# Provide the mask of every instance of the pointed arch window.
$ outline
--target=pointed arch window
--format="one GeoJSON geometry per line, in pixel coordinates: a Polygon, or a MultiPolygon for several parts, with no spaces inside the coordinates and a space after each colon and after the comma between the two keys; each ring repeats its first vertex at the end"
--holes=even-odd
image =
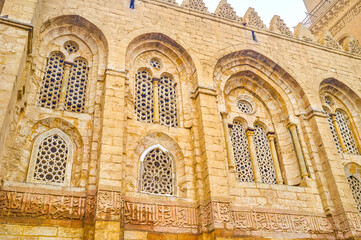
{"type": "Polygon", "coordinates": [[[145,150],[141,156],[140,161],[140,178],[139,182],[140,192],[161,195],[166,195],[171,196],[175,195],[175,173],[174,168],[175,168],[173,159],[169,152],[165,148],[160,145],[155,145],[145,150]]]}
{"type": "Polygon", "coordinates": [[[143,69],[139,69],[136,75],[135,88],[135,110],[137,117],[138,121],[141,121],[149,123],[153,123],[154,118],[153,109],[153,88],[152,77],[151,73],[147,70],[143,69]]]}
{"type": "Polygon", "coordinates": [[[254,132],[253,138],[255,146],[256,153],[257,159],[259,166],[260,171],[261,179],[263,183],[274,184],[276,184],[276,180],[275,169],[273,163],[271,151],[269,143],[265,129],[261,126],[261,125],[257,124],[254,127],[255,131],[254,132]]]}
{"type": "Polygon", "coordinates": [[[85,96],[87,87],[88,77],[88,64],[86,60],[82,58],[76,58],[71,68],[70,73],[67,89],[65,104],[66,110],[76,112],[84,112],[85,100],[85,96]]]}
{"type": "Polygon", "coordinates": [[[54,52],[50,54],[50,55],[47,61],[44,74],[42,85],[38,102],[38,106],[43,107],[54,109],[58,107],[59,100],[61,91],[64,71],[64,63],[65,59],[64,55],[60,52],[54,52]]]}
{"type": "MultiPolygon", "coordinates": [[[[78,57],[72,62],[65,61],[65,56],[62,52],[59,51],[50,53],[45,69],[37,106],[41,107],[71,111],[80,113],[85,111],[86,93],[89,73],[88,62],[83,57],[78,57]]],[[[79,49],[79,45],[73,41],[66,41],[63,46],[63,50],[67,51],[69,55],[77,53],[79,49]]]]}
{"type": "Polygon", "coordinates": [[[149,69],[139,69],[135,77],[135,111],[138,121],[149,123],[158,123],[165,126],[172,127],[177,127],[178,125],[177,103],[176,84],[172,75],[166,73],[162,74],[160,79],[153,78],[153,77],[149,69]]]}
{"type": "Polygon", "coordinates": [[[71,168],[72,164],[74,147],[72,142],[66,134],[59,129],[53,129],[44,133],[37,138],[34,143],[31,157],[27,179],[28,182],[40,183],[44,183],[56,185],[69,185],[70,181],[71,168]]]}
{"type": "Polygon", "coordinates": [[[230,134],[232,145],[235,164],[238,180],[244,182],[254,182],[254,178],[251,159],[250,160],[249,147],[244,126],[241,122],[236,120],[233,124],[232,128],[230,130],[230,134]]]}

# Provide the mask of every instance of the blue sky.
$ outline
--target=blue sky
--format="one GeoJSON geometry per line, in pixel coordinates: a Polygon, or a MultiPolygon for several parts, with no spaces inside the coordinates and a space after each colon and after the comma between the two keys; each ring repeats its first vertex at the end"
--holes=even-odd
{"type": "MultiPolygon", "coordinates": [[[[273,15],[279,15],[291,29],[293,31],[292,27],[294,27],[305,18],[306,14],[305,15],[306,10],[304,5],[303,0],[228,0],[228,3],[230,3],[237,13],[238,16],[243,17],[248,8],[249,7],[254,7],[266,25],[269,26],[269,23],[273,15]]],[[[214,12],[220,0],[203,0],[208,8],[210,12],[214,12]]],[[[183,0],[175,0],[180,4],[183,0]]]]}

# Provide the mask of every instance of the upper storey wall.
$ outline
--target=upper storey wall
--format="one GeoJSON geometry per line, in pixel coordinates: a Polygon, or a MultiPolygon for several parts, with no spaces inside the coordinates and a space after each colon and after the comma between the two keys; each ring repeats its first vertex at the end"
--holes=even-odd
{"type": "Polygon", "coordinates": [[[312,105],[318,104],[319,100],[316,86],[326,77],[335,77],[350,86],[354,86],[356,92],[361,93],[360,77],[361,73],[360,65],[361,58],[355,55],[348,54],[344,51],[327,48],[319,44],[309,43],[274,33],[270,31],[244,27],[241,23],[220,18],[209,14],[178,7],[157,1],[136,0],[135,9],[129,9],[129,1],[109,1],[105,2],[93,1],[70,1],[50,0],[43,3],[39,21],[43,23],[50,19],[62,15],[80,15],[96,25],[104,34],[109,44],[108,68],[120,70],[127,70],[126,55],[129,44],[137,37],[146,33],[162,33],[175,41],[187,51],[195,64],[198,84],[215,89],[216,85],[213,80],[214,67],[219,59],[230,53],[246,49],[251,49],[266,56],[278,64],[298,82],[308,96],[312,105]],[[253,41],[251,29],[255,31],[257,41],[253,41]]]}

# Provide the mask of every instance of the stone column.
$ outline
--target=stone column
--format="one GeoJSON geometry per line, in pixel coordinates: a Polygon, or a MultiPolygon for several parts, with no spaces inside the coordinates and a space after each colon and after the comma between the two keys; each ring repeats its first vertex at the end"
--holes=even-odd
{"type": "Polygon", "coordinates": [[[253,139],[254,130],[252,129],[247,129],[246,134],[248,142],[250,158],[252,163],[253,170],[255,182],[261,183],[261,178],[260,171],[256,155],[256,151],[253,139]]]}
{"type": "Polygon", "coordinates": [[[158,123],[160,122],[159,118],[159,94],[158,89],[159,79],[154,78],[153,81],[153,109],[154,119],[154,123],[158,123]]]}
{"type": "Polygon", "coordinates": [[[59,109],[64,110],[66,106],[65,107],[66,94],[69,80],[70,72],[71,68],[73,64],[69,62],[65,62],[64,67],[64,72],[63,76],[62,83],[59,100],[59,109]]]}
{"type": "Polygon", "coordinates": [[[336,116],[335,114],[331,114],[331,116],[332,122],[335,128],[337,135],[338,136],[341,147],[344,153],[347,153],[347,149],[343,140],[342,136],[341,131],[338,124],[337,123],[336,116]]]}
{"type": "Polygon", "coordinates": [[[283,179],[280,167],[278,156],[276,149],[275,142],[275,137],[274,133],[271,132],[267,134],[270,145],[270,148],[272,156],[274,167],[275,168],[276,180],[277,184],[283,184],[283,179]]]}
{"type": "Polygon", "coordinates": [[[302,179],[309,176],[308,172],[307,171],[306,165],[303,154],[302,149],[299,138],[296,124],[291,123],[287,125],[287,128],[290,130],[292,138],[294,145],[295,150],[299,165],[301,173],[302,179]]]}
{"type": "Polygon", "coordinates": [[[226,145],[227,153],[228,166],[230,170],[233,170],[235,168],[234,163],[234,157],[232,145],[231,139],[229,133],[229,129],[227,121],[228,112],[221,112],[223,128],[224,132],[225,140],[226,145]]]}

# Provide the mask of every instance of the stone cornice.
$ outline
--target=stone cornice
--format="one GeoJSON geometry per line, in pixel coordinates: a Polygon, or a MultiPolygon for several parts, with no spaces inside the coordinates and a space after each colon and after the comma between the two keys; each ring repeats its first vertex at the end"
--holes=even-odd
{"type": "Polygon", "coordinates": [[[356,17],[361,11],[361,1],[360,1],[352,8],[346,13],[345,13],[339,21],[330,28],[330,31],[333,36],[335,36],[338,32],[342,30],[343,26],[344,27],[356,17]]]}

